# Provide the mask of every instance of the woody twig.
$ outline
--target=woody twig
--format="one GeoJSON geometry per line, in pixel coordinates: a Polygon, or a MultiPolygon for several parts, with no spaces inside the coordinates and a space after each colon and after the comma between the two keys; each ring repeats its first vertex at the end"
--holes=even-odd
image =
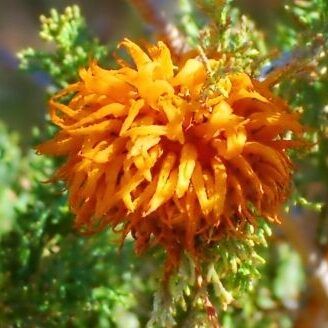
{"type": "Polygon", "coordinates": [[[152,0],[130,0],[130,2],[135,8],[143,19],[156,30],[159,36],[170,48],[174,55],[178,56],[186,50],[187,46],[185,38],[172,22],[170,22],[164,12],[157,8],[155,4],[152,0]]]}

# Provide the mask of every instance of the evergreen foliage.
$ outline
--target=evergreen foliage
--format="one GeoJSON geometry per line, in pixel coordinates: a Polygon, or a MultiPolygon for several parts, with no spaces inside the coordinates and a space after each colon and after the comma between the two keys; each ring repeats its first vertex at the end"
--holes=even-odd
{"type": "Polygon", "coordinates": [[[103,60],[107,54],[107,48],[100,44],[98,40],[92,37],[84,18],[82,17],[78,6],[72,6],[65,9],[64,13],[60,14],[56,9],[51,10],[49,18],[42,15],[40,18],[41,24],[40,37],[45,41],[51,43],[55,46],[54,52],[47,52],[36,50],[29,48],[19,53],[18,57],[20,60],[20,68],[30,73],[43,72],[47,72],[52,79],[52,83],[58,86],[64,86],[70,82],[76,81],[78,74],[80,68],[85,66],[91,60],[103,60]]]}

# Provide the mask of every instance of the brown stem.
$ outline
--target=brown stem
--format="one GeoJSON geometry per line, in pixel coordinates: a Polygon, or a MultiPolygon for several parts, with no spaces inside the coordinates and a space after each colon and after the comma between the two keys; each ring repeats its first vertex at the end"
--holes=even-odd
{"type": "Polygon", "coordinates": [[[304,221],[306,218],[297,217],[297,220],[286,215],[283,218],[281,227],[287,238],[300,255],[309,275],[309,280],[311,288],[320,299],[322,308],[328,313],[328,261],[325,259],[317,248],[315,244],[309,237],[309,235],[304,227],[305,226],[304,221]]]}
{"type": "Polygon", "coordinates": [[[186,51],[187,47],[186,43],[185,38],[176,27],[173,23],[169,22],[165,14],[158,9],[155,5],[152,0],[130,0],[130,2],[135,8],[139,12],[140,16],[144,19],[144,21],[153,26],[156,30],[159,36],[169,47],[171,51],[175,56],[179,57],[182,53],[186,51]]]}

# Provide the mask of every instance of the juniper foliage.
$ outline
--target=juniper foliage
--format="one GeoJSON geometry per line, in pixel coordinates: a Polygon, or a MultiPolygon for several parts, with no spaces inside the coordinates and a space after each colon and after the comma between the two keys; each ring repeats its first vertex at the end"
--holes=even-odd
{"type": "Polygon", "coordinates": [[[20,61],[20,68],[30,73],[34,73],[39,72],[48,73],[51,78],[54,85],[62,87],[71,82],[76,81],[79,69],[87,64],[89,60],[104,60],[107,55],[107,47],[100,44],[98,40],[92,36],[84,18],[81,14],[79,7],[75,6],[67,7],[63,13],[59,13],[55,8],[51,10],[49,17],[42,15],[40,18],[41,24],[40,35],[41,39],[56,46],[54,52],[41,51],[30,48],[25,49],[18,54],[20,61]]]}

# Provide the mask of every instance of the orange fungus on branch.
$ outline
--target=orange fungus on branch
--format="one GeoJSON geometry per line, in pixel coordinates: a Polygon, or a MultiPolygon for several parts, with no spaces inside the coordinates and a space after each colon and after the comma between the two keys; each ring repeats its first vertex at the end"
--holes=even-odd
{"type": "Polygon", "coordinates": [[[167,250],[169,267],[177,264],[181,251],[185,250],[193,255],[197,254],[198,247],[219,238],[226,233],[241,230],[243,225],[256,219],[255,212],[269,219],[276,220],[278,209],[287,196],[292,169],[286,150],[298,145],[298,141],[284,139],[286,132],[303,133],[297,114],[291,112],[283,100],[272,94],[265,82],[260,82],[243,73],[228,73],[223,77],[214,79],[209,88],[207,66],[215,67],[216,61],[210,59],[206,65],[197,57],[189,59],[175,67],[168,47],[162,42],[148,48],[146,53],[134,43],[126,39],[121,44],[129,53],[134,63],[133,67],[122,61],[120,69],[104,70],[92,62],[88,69],[81,69],[79,82],[69,86],[50,99],[50,114],[52,122],[60,128],[54,138],[37,147],[40,153],[67,157],[66,163],[56,172],[55,177],[66,182],[69,193],[69,204],[75,216],[75,226],[86,232],[95,232],[107,226],[114,228],[121,227],[122,236],[131,233],[136,242],[136,251],[141,252],[151,244],[160,244],[167,250]]]}

